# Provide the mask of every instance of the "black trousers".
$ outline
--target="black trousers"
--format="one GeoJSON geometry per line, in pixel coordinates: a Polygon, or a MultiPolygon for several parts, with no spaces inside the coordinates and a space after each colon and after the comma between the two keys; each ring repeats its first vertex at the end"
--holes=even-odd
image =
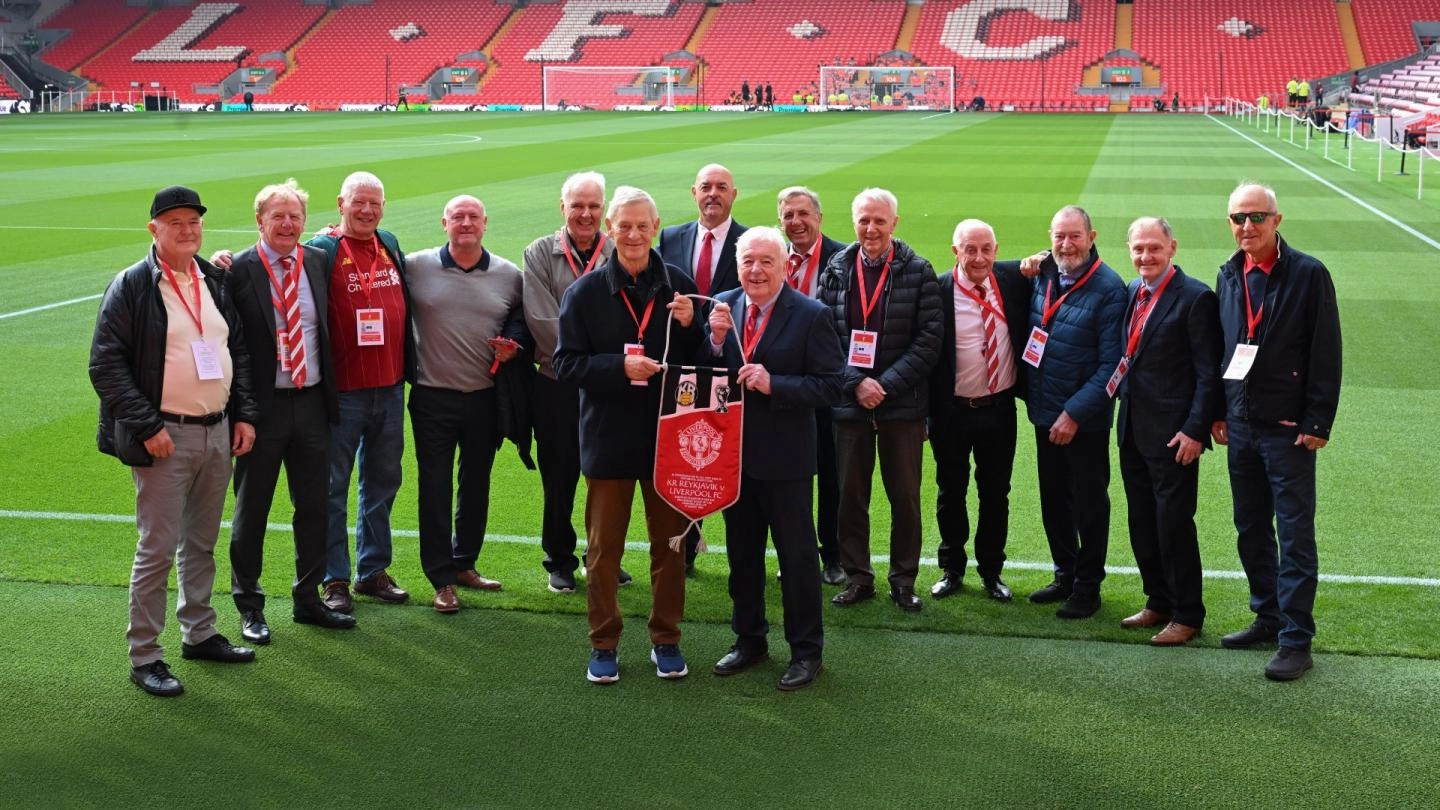
{"type": "Polygon", "coordinates": [[[816,409],[817,451],[816,501],[816,525],[820,562],[824,568],[839,563],[838,519],[839,493],[832,411],[827,407],[816,409]]]}
{"type": "Polygon", "coordinates": [[[812,494],[810,477],[783,481],[761,480],[743,474],[739,500],[724,512],[727,557],[730,565],[729,591],[733,604],[732,623],[737,645],[748,651],[759,652],[767,650],[768,623],[765,616],[765,556],[767,535],[773,540],[782,576],[780,582],[784,620],[785,637],[791,649],[792,660],[819,659],[823,648],[820,577],[816,550],[815,529],[810,507],[812,494]]]}
{"type": "Polygon", "coordinates": [[[490,477],[496,450],[498,416],[495,389],[467,392],[416,385],[411,387],[409,407],[417,463],[420,548],[421,563],[428,579],[437,588],[454,584],[456,572],[474,568],[483,544],[488,516],[490,477]],[[458,487],[452,491],[457,449],[459,454],[458,487]]]}
{"type": "Polygon", "coordinates": [[[852,584],[873,585],[874,573],[870,558],[869,514],[874,466],[878,456],[883,487],[890,506],[891,518],[889,583],[892,588],[913,587],[918,571],[922,544],[919,493],[925,426],[924,419],[889,421],[836,421],[834,426],[841,498],[838,518],[841,562],[852,584]]]}
{"type": "Polygon", "coordinates": [[[1121,474],[1127,499],[1130,542],[1141,575],[1148,608],[1171,615],[1173,621],[1192,627],[1202,628],[1205,614],[1202,598],[1202,567],[1194,518],[1197,504],[1199,459],[1187,466],[1176,463],[1173,448],[1161,456],[1141,454],[1127,429],[1119,450],[1121,474]]]}
{"type": "Polygon", "coordinates": [[[1077,432],[1069,444],[1061,446],[1050,443],[1047,427],[1036,427],[1037,466],[1042,519],[1054,565],[1056,581],[1072,586],[1074,594],[1081,598],[1098,598],[1107,554],[1110,511],[1108,488],[1110,475],[1109,456],[1110,431],[1077,432]]]}
{"type": "Polygon", "coordinates": [[[533,407],[534,433],[537,446],[537,462],[542,483],[543,507],[541,545],[545,555],[542,563],[546,571],[571,573],[580,565],[576,555],[577,537],[572,518],[580,471],[579,432],[579,392],[575,385],[549,378],[540,373],[535,379],[533,407]]]}
{"type": "Polygon", "coordinates": [[[269,412],[256,427],[256,440],[250,452],[237,458],[234,473],[235,508],[230,547],[232,575],[232,595],[238,611],[264,610],[266,596],[259,582],[262,567],[264,538],[281,466],[285,468],[290,499],[294,510],[292,519],[296,576],[292,586],[292,598],[298,603],[318,603],[318,589],[324,579],[328,521],[328,451],[330,430],[323,393],[317,384],[305,389],[276,389],[269,412]]]}
{"type": "Polygon", "coordinates": [[[967,497],[972,455],[978,503],[974,548],[978,571],[982,578],[999,577],[1002,571],[1008,534],[1009,495],[1017,440],[1017,421],[1014,394],[1008,391],[993,396],[983,407],[971,407],[967,398],[952,398],[943,420],[933,420],[930,440],[937,478],[936,517],[941,539],[938,551],[938,563],[941,571],[963,578],[967,561],[965,547],[970,531],[967,497]]]}

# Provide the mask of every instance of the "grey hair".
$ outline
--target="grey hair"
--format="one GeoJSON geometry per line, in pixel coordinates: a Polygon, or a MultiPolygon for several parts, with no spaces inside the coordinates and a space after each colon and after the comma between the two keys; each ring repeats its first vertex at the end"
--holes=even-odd
{"type": "Polygon", "coordinates": [[[254,199],[254,212],[259,215],[269,203],[280,198],[293,198],[299,202],[303,211],[308,209],[309,193],[299,187],[296,178],[289,178],[283,183],[266,185],[259,191],[254,199]]]}
{"type": "Polygon", "coordinates": [[[1240,182],[1231,193],[1229,199],[1233,201],[1241,192],[1253,188],[1257,188],[1263,191],[1272,210],[1278,211],[1278,204],[1275,191],[1270,186],[1257,182],[1247,180],[1240,182]]]}
{"type": "Polygon", "coordinates": [[[782,258],[787,254],[787,248],[783,234],[776,228],[768,226],[755,226],[749,228],[741,234],[736,243],[736,250],[737,256],[744,250],[757,243],[768,245],[775,249],[782,258]]]}
{"type": "Polygon", "coordinates": [[[1152,216],[1142,216],[1133,221],[1127,230],[1127,242],[1133,238],[1136,231],[1144,228],[1153,227],[1159,227],[1167,239],[1174,240],[1174,234],[1171,226],[1165,218],[1152,216]]]}
{"type": "Polygon", "coordinates": [[[898,217],[898,200],[893,193],[885,189],[872,187],[865,189],[858,193],[852,202],[852,220],[858,217],[860,210],[866,202],[878,202],[887,205],[890,209],[893,215],[898,217]]]}
{"type": "Polygon", "coordinates": [[[806,197],[813,206],[816,214],[823,214],[819,197],[815,192],[804,186],[791,186],[781,190],[777,197],[777,215],[783,215],[783,207],[785,203],[796,197],[806,197]]]}
{"type": "Polygon", "coordinates": [[[604,198],[606,183],[604,175],[595,171],[586,171],[573,174],[566,179],[561,188],[560,195],[562,203],[578,188],[587,184],[595,184],[598,188],[602,199],[604,198]]]}
{"type": "Polygon", "coordinates": [[[352,173],[346,177],[341,186],[340,197],[347,200],[351,199],[355,191],[362,188],[367,188],[379,191],[383,202],[384,198],[384,185],[377,176],[368,172],[358,171],[352,173]]]}
{"type": "Polygon", "coordinates": [[[995,233],[993,227],[982,220],[972,218],[965,219],[956,224],[952,237],[952,245],[959,247],[962,236],[965,232],[973,229],[982,228],[988,231],[992,239],[995,239],[995,233]]]}
{"type": "Polygon", "coordinates": [[[1090,216],[1087,211],[1078,205],[1067,205],[1058,210],[1052,219],[1052,222],[1060,217],[1070,215],[1078,215],[1082,218],[1084,225],[1084,229],[1088,233],[1094,230],[1090,216]]]}
{"type": "Polygon", "coordinates": [[[616,188],[606,211],[606,218],[611,219],[619,208],[629,205],[641,203],[647,204],[650,208],[653,218],[658,219],[658,208],[653,198],[643,190],[632,186],[622,185],[616,188]]]}

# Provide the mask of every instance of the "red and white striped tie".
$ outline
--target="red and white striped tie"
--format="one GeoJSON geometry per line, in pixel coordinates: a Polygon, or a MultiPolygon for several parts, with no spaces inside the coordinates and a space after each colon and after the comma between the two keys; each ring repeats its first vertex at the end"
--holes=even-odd
{"type": "Polygon", "coordinates": [[[293,256],[285,255],[280,257],[284,278],[282,282],[281,302],[285,311],[287,341],[290,357],[290,372],[296,388],[304,388],[306,381],[306,358],[298,299],[298,274],[295,270],[293,256]]]}
{"type": "MultiPolygon", "coordinates": [[[[982,304],[980,308],[984,335],[984,340],[982,346],[982,353],[986,364],[987,378],[987,391],[993,395],[997,390],[1000,380],[998,333],[995,317],[990,307],[982,304]]],[[[988,291],[983,283],[975,285],[982,301],[988,301],[988,291]]]]}

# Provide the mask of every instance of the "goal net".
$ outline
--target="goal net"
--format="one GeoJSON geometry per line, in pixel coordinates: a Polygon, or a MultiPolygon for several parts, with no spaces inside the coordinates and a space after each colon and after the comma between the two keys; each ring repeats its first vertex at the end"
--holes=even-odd
{"type": "Polygon", "coordinates": [[[827,109],[912,110],[933,110],[954,111],[954,67],[892,66],[820,66],[818,104],[827,109]]]}
{"type": "Polygon", "coordinates": [[[585,109],[608,110],[674,108],[676,85],[682,79],[683,68],[664,66],[635,67],[617,66],[545,66],[542,71],[542,103],[544,109],[585,109]]]}

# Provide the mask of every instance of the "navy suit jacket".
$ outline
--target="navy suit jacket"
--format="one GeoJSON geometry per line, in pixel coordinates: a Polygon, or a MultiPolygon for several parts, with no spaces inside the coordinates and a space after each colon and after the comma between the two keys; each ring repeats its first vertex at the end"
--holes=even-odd
{"type": "MultiPolygon", "coordinates": [[[[658,248],[665,263],[681,269],[694,281],[694,254],[697,236],[700,226],[698,220],[664,228],[660,234],[658,248]]],[[[727,235],[720,246],[720,253],[708,294],[713,297],[720,292],[739,287],[736,253],[736,242],[747,227],[732,219],[727,235]]]]}
{"type": "MultiPolygon", "coordinates": [[[[225,280],[243,325],[244,336],[250,356],[252,385],[257,406],[263,419],[270,413],[277,369],[276,318],[271,296],[271,284],[257,248],[253,246],[236,254],[225,280]]],[[[328,326],[328,301],[330,285],[330,269],[324,250],[302,244],[304,272],[309,283],[317,315],[319,358],[306,358],[309,368],[318,369],[328,419],[333,425],[339,422],[338,402],[331,356],[328,326]]]]}
{"type": "MultiPolygon", "coordinates": [[[[808,478],[816,473],[816,432],[814,408],[837,404],[843,395],[844,352],[833,326],[828,308],[787,286],[781,289],[751,360],[765,368],[771,375],[769,395],[746,389],[742,469],[747,476],[762,480],[787,480],[808,478]]],[[[723,346],[724,365],[733,370],[743,365],[739,333],[744,320],[743,290],[735,289],[717,296],[731,307],[737,325],[727,333],[723,346]]],[[[700,365],[715,365],[717,359],[711,353],[709,322],[700,350],[700,365]]]]}
{"type": "MultiPolygon", "coordinates": [[[[1224,412],[1220,365],[1223,349],[1217,296],[1203,282],[1185,275],[1177,265],[1173,277],[1157,301],[1147,321],[1126,377],[1119,386],[1119,442],[1132,430],[1136,448],[1145,456],[1173,456],[1175,449],[1166,447],[1177,431],[1210,447],[1210,424],[1224,412]]],[[[1141,283],[1138,278],[1129,284],[1123,330],[1124,338],[1128,343],[1131,319],[1141,283]]]]}

